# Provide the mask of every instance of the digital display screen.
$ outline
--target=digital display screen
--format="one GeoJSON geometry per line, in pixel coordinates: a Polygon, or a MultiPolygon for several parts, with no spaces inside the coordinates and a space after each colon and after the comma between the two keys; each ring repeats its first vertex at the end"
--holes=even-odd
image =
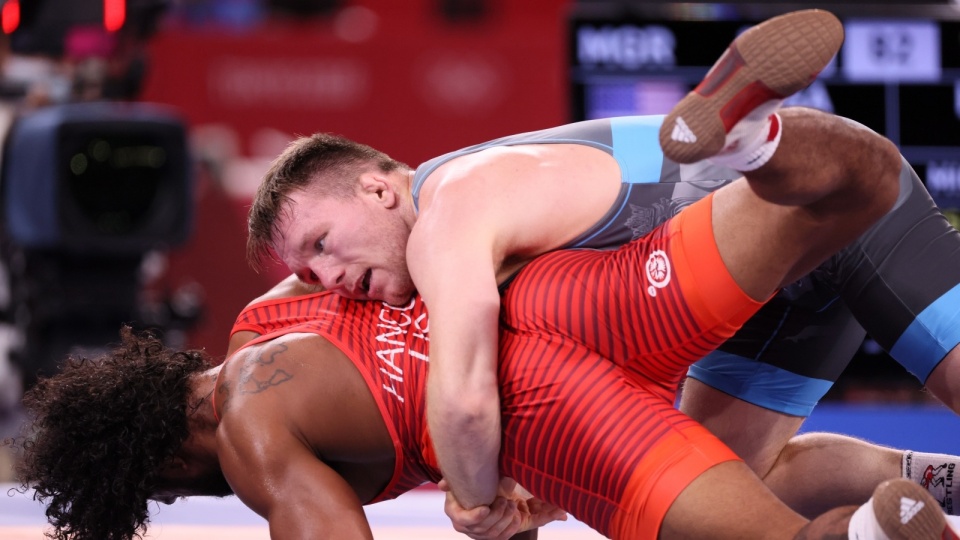
{"type": "MultiPolygon", "coordinates": [[[[960,22],[928,17],[852,17],[840,15],[845,31],[845,42],[839,54],[810,87],[789,99],[787,104],[813,107],[856,120],[890,138],[926,181],[928,188],[940,206],[955,220],[960,202],[960,22]]],[[[775,13],[749,18],[720,7],[700,6],[696,17],[687,18],[642,14],[623,9],[610,12],[575,12],[570,23],[570,72],[573,120],[627,115],[665,114],[705,76],[710,67],[739,33],[775,13]]]]}

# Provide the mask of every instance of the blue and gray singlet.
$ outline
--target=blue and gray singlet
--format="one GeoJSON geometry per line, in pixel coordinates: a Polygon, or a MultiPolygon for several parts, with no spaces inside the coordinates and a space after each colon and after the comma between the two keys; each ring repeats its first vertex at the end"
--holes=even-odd
{"type": "MultiPolygon", "coordinates": [[[[904,160],[901,172],[901,192],[895,207],[862,237],[800,281],[782,290],[728,342],[689,369],[688,375],[716,389],[759,406],[791,415],[807,416],[840,375],[868,333],[923,383],[941,360],[960,340],[960,234],[943,218],[912,168],[904,160]]],[[[415,172],[413,191],[415,204],[423,183],[436,168],[457,157],[498,146],[557,143],[586,145],[605,151],[616,159],[622,171],[622,187],[618,198],[604,218],[564,247],[571,248],[613,249],[648,232],[696,200],[743,175],[705,162],[682,166],[663,157],[657,138],[662,115],[594,120],[505,137],[452,152],[423,163],[415,172]]]]}

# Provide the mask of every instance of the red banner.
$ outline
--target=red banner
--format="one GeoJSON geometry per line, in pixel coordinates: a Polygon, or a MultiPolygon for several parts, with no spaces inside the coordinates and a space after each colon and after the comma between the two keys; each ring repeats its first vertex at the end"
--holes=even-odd
{"type": "Polygon", "coordinates": [[[300,22],[272,21],[241,30],[175,24],[163,29],[151,42],[149,72],[143,99],[174,105],[180,109],[192,128],[194,152],[201,166],[198,190],[199,215],[193,241],[172,256],[166,283],[156,285],[171,290],[193,280],[205,294],[206,317],[191,334],[190,345],[207,347],[214,355],[223,350],[235,315],[246,303],[286,274],[281,267],[257,277],[244,262],[245,214],[250,195],[270,161],[295,136],[321,131],[338,133],[380,149],[413,166],[440,153],[504,135],[552,126],[567,121],[565,26],[566,0],[544,0],[524,2],[488,1],[486,14],[477,20],[454,22],[444,18],[435,0],[397,2],[381,1],[349,4],[333,16],[300,22]]]}

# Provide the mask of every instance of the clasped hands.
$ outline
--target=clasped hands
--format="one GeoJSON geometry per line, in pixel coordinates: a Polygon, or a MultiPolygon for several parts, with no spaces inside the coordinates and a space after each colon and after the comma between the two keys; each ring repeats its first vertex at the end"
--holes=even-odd
{"type": "Polygon", "coordinates": [[[536,529],[553,521],[565,521],[567,517],[566,512],[551,504],[535,498],[512,479],[501,477],[496,499],[489,505],[466,509],[459,504],[452,493],[446,480],[441,480],[437,486],[446,493],[445,512],[450,519],[455,530],[466,535],[475,540],[506,540],[519,533],[536,529]]]}

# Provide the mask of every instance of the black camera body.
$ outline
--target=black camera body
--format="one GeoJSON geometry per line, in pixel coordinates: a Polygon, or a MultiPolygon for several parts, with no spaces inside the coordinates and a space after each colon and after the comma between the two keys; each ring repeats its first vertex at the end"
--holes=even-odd
{"type": "Polygon", "coordinates": [[[2,190],[3,210],[9,239],[23,248],[94,254],[131,254],[178,245],[186,239],[191,230],[192,214],[191,172],[184,125],[174,113],[165,107],[144,103],[94,102],[50,106],[20,118],[14,123],[7,138],[2,167],[2,190]]]}
{"type": "Polygon", "coordinates": [[[96,351],[116,340],[121,324],[155,327],[170,323],[169,318],[151,321],[143,314],[157,311],[156,306],[144,306],[142,265],[147,253],[167,250],[185,242],[192,231],[194,200],[192,173],[185,125],[170,108],[152,104],[103,101],[50,105],[15,119],[6,137],[0,175],[0,214],[2,218],[0,257],[9,289],[8,302],[0,306],[0,324],[12,326],[23,342],[9,354],[29,388],[38,376],[53,374],[67,354],[81,350],[96,351]]]}

